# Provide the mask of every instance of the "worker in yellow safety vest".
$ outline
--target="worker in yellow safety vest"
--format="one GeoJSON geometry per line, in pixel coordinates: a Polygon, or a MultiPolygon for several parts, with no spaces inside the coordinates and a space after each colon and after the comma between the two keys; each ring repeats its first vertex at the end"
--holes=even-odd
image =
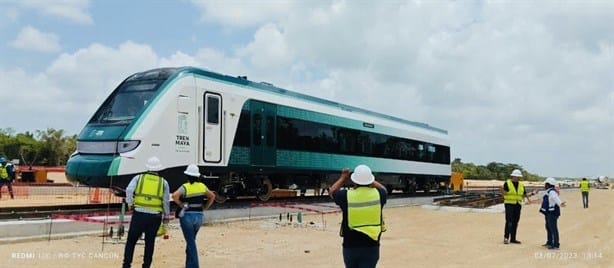
{"type": "Polygon", "coordinates": [[[501,193],[504,199],[505,213],[505,219],[506,219],[504,231],[504,244],[514,243],[515,244],[520,244],[521,242],[516,239],[517,228],[520,217],[523,200],[526,198],[528,204],[532,203],[528,196],[520,179],[522,176],[522,172],[516,168],[510,175],[511,179],[506,180],[501,189],[501,193]]]}
{"type": "Polygon", "coordinates": [[[203,223],[205,216],[203,211],[209,209],[215,199],[215,194],[207,188],[205,184],[200,181],[200,173],[197,164],[189,164],[184,172],[187,182],[178,188],[172,195],[173,201],[181,208],[176,216],[180,218],[180,224],[186,243],[186,255],[185,268],[199,268],[199,263],[198,252],[195,239],[198,232],[203,223]],[[205,200],[205,196],[207,200],[204,206],[205,200]]]}
{"type": "Polygon", "coordinates": [[[354,170],[351,176],[349,176],[349,169],[344,169],[339,178],[329,189],[329,194],[341,209],[343,213],[341,229],[341,235],[343,238],[343,252],[344,262],[346,267],[375,267],[379,259],[380,236],[384,230],[382,211],[387,199],[387,190],[383,185],[376,181],[369,167],[365,165],[358,165],[354,170]],[[348,181],[348,177],[355,186],[351,189],[341,189],[348,181]]]}
{"type": "Polygon", "coordinates": [[[590,187],[589,182],[586,178],[583,178],[580,182],[580,189],[582,197],[583,205],[584,208],[588,208],[589,200],[588,201],[589,191],[590,187]]]}
{"type": "Polygon", "coordinates": [[[4,185],[6,185],[9,191],[10,197],[12,199],[14,199],[13,189],[12,186],[13,176],[12,163],[7,163],[7,161],[5,157],[0,157],[0,198],[2,197],[1,192],[4,185]]]}
{"type": "Polygon", "coordinates": [[[148,172],[134,176],[126,188],[126,202],[131,210],[133,210],[129,229],[124,251],[123,268],[127,268],[131,266],[134,250],[136,243],[143,233],[145,234],[145,246],[142,267],[150,267],[153,257],[156,234],[162,222],[168,223],[170,211],[169,205],[170,195],[168,182],[162,177],[157,172],[163,168],[158,157],[150,157],[146,164],[148,172]]]}

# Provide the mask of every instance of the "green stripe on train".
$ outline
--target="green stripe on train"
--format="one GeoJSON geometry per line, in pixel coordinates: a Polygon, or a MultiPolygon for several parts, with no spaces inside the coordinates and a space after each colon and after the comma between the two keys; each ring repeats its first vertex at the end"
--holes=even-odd
{"type": "MultiPolygon", "coordinates": [[[[277,150],[276,155],[276,167],[282,169],[320,170],[326,170],[337,171],[347,167],[351,169],[360,164],[368,163],[374,172],[404,172],[407,165],[406,161],[386,159],[370,157],[333,154],[284,150],[277,150]]],[[[250,152],[250,148],[246,147],[232,147],[229,163],[230,166],[251,166],[250,152]]]]}

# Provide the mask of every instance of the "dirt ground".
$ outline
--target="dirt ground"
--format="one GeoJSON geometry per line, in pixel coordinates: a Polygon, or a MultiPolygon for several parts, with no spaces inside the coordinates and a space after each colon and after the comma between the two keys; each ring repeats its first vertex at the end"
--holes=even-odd
{"type": "MultiPolygon", "coordinates": [[[[388,231],[382,235],[380,267],[614,267],[614,219],[610,205],[614,202],[614,190],[593,190],[590,194],[590,208],[583,210],[578,189],[562,191],[562,198],[569,205],[563,209],[559,224],[562,250],[554,251],[545,249],[539,246],[545,242],[544,220],[536,204],[524,206],[518,232],[518,239],[522,241],[521,245],[503,245],[503,240],[504,213],[455,212],[412,207],[384,208],[388,231]]],[[[269,219],[210,224],[202,227],[197,239],[201,267],[343,267],[341,252],[341,239],[338,235],[341,214],[303,215],[303,225],[289,224],[284,220],[280,223],[278,219],[269,219]]],[[[122,261],[124,244],[108,241],[103,244],[100,236],[86,236],[76,238],[27,242],[0,245],[0,267],[119,267],[122,261]]],[[[182,267],[185,259],[185,243],[175,220],[169,227],[169,239],[158,238],[154,258],[154,267],[182,267]]],[[[137,245],[133,266],[139,268],[142,260],[143,245],[137,245]]]]}

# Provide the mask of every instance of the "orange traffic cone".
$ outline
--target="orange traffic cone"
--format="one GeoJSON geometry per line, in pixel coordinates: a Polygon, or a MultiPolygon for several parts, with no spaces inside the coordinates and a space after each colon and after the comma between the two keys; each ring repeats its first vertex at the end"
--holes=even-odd
{"type": "Polygon", "coordinates": [[[99,188],[95,188],[93,195],[91,195],[90,202],[91,203],[100,203],[100,192],[99,188]]]}

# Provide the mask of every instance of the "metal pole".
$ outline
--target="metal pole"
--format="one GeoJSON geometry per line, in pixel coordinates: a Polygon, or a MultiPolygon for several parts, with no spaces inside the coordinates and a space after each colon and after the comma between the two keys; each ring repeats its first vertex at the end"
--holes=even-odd
{"type": "Polygon", "coordinates": [[[48,242],[50,242],[52,230],[52,218],[50,214],[48,217],[50,220],[49,229],[48,238],[48,242]]]}

